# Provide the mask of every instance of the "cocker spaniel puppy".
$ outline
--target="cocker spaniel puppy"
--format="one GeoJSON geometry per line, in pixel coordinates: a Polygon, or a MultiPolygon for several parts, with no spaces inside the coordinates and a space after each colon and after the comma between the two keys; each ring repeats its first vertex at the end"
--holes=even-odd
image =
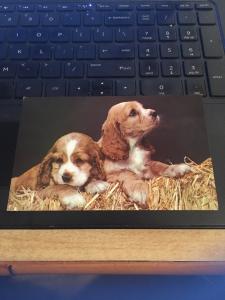
{"type": "Polygon", "coordinates": [[[63,205],[70,209],[82,207],[85,205],[85,200],[83,197],[75,188],[81,188],[90,193],[100,193],[106,190],[109,184],[105,180],[105,173],[103,167],[103,158],[98,144],[92,140],[92,138],[84,134],[78,133],[70,133],[58,139],[48,153],[44,158],[41,163],[35,166],[20,176],[12,179],[11,190],[16,191],[22,187],[29,188],[33,190],[37,190],[40,197],[58,196],[63,205]]]}
{"type": "Polygon", "coordinates": [[[99,142],[99,144],[105,157],[104,167],[108,181],[111,182],[117,181],[121,182],[125,193],[129,196],[130,199],[144,206],[146,205],[148,194],[148,184],[142,179],[150,179],[158,176],[179,177],[190,171],[190,167],[185,164],[168,165],[151,159],[154,149],[152,146],[145,146],[143,142],[143,137],[148,134],[158,126],[160,122],[160,118],[156,111],[152,109],[146,109],[138,102],[133,101],[129,102],[125,102],[114,105],[109,111],[107,118],[102,127],[102,136],[99,142]]]}

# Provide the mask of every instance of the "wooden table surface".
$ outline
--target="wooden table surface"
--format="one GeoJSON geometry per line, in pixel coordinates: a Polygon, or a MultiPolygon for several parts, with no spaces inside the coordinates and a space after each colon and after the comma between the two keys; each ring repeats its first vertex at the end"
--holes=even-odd
{"type": "Polygon", "coordinates": [[[225,273],[225,230],[167,230],[162,230],[0,230],[0,275],[6,275],[47,273],[112,274],[220,274],[225,273]]]}

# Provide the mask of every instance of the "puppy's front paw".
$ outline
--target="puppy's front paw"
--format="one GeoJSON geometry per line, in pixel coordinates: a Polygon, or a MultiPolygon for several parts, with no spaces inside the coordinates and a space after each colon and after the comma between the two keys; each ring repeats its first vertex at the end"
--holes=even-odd
{"type": "Polygon", "coordinates": [[[183,163],[184,164],[179,164],[171,165],[166,169],[163,175],[165,176],[172,177],[181,177],[187,173],[191,172],[191,167],[183,163]]]}
{"type": "Polygon", "coordinates": [[[86,203],[85,198],[80,194],[76,192],[75,193],[66,195],[66,196],[61,197],[60,201],[66,208],[71,210],[72,209],[76,209],[76,208],[80,209],[84,207],[86,203]]]}
{"type": "Polygon", "coordinates": [[[134,182],[129,183],[131,184],[125,184],[125,192],[128,196],[130,200],[138,204],[144,208],[145,208],[147,207],[147,203],[149,191],[148,184],[145,182],[141,180],[137,180],[134,182]]]}
{"type": "Polygon", "coordinates": [[[110,184],[108,182],[99,180],[98,180],[90,182],[85,188],[85,191],[88,193],[93,194],[98,193],[102,193],[104,192],[109,188],[110,184]]]}

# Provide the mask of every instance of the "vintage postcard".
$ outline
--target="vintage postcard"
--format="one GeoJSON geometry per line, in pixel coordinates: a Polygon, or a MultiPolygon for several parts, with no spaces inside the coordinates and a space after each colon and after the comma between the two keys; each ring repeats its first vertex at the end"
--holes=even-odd
{"type": "Polygon", "coordinates": [[[218,203],[211,155],[209,149],[201,98],[196,96],[190,97],[122,97],[42,99],[25,99],[24,103],[17,145],[13,177],[12,177],[7,211],[44,211],[87,210],[137,210],[164,210],[218,210],[218,203]]]}

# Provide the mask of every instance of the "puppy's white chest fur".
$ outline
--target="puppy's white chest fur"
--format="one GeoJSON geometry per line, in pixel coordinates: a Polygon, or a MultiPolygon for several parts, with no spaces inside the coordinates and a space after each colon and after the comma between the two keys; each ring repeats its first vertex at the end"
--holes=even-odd
{"type": "Polygon", "coordinates": [[[136,173],[143,172],[145,166],[146,156],[148,155],[148,151],[145,150],[140,148],[141,147],[134,145],[136,144],[136,140],[135,139],[131,139],[129,140],[130,148],[128,162],[128,168],[132,171],[136,173]]]}
{"type": "Polygon", "coordinates": [[[148,152],[144,150],[139,147],[134,147],[134,148],[130,150],[128,162],[129,169],[134,172],[137,173],[142,172],[144,169],[145,162],[147,153],[148,152]]]}

